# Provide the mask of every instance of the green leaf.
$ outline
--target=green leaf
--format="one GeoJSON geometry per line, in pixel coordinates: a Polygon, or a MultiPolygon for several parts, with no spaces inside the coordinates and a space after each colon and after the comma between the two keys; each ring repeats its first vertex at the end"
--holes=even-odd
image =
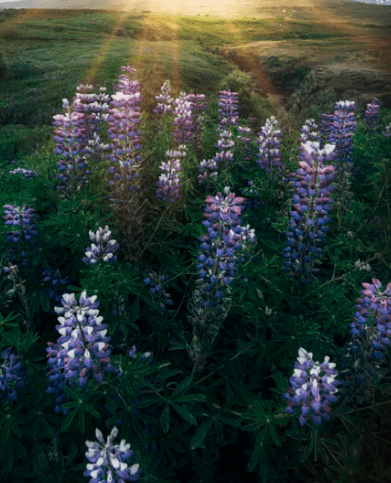
{"type": "Polygon", "coordinates": [[[195,418],[186,410],[182,407],[172,402],[170,402],[170,403],[175,410],[187,421],[195,425],[197,424],[197,422],[195,418]]]}
{"type": "Polygon", "coordinates": [[[88,404],[84,403],[84,407],[87,412],[99,419],[100,419],[100,415],[93,407],[88,404]]]}
{"type": "Polygon", "coordinates": [[[180,382],[172,394],[172,398],[174,398],[178,395],[184,390],[188,387],[193,378],[192,374],[180,382]]]}
{"type": "Polygon", "coordinates": [[[70,425],[74,418],[78,410],[78,409],[76,406],[73,411],[68,415],[60,429],[61,432],[65,432],[70,425]]]}
{"type": "Polygon", "coordinates": [[[261,450],[262,451],[264,451],[263,447],[263,443],[268,429],[266,425],[262,430],[258,436],[255,445],[254,452],[253,452],[247,467],[248,472],[252,472],[256,466],[260,457],[261,450]]]}
{"type": "Polygon", "coordinates": [[[136,297],[132,308],[132,317],[133,321],[136,321],[139,317],[139,299],[140,298],[136,297]]]}
{"type": "Polygon", "coordinates": [[[167,433],[169,429],[170,417],[170,412],[169,414],[170,406],[167,404],[162,412],[161,417],[160,415],[159,421],[164,432],[165,433],[167,433]]]}
{"type": "Polygon", "coordinates": [[[82,404],[80,404],[79,407],[79,427],[81,432],[84,433],[85,431],[85,424],[84,409],[82,404]]]}
{"type": "Polygon", "coordinates": [[[40,293],[40,304],[44,312],[48,312],[50,309],[50,301],[48,296],[45,290],[41,290],[40,293]]]}
{"type": "Polygon", "coordinates": [[[176,403],[183,402],[198,402],[205,401],[206,397],[204,394],[189,394],[191,395],[187,395],[176,397],[178,398],[173,399],[173,402],[178,402],[176,403]]]}
{"type": "Polygon", "coordinates": [[[211,427],[213,423],[213,419],[209,419],[211,420],[206,421],[197,428],[190,442],[190,449],[193,450],[200,446],[204,440],[211,427]]]}

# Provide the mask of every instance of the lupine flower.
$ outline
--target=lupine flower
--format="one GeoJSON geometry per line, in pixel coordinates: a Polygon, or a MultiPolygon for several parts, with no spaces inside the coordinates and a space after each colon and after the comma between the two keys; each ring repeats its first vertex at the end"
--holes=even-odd
{"type": "Polygon", "coordinates": [[[351,153],[353,149],[352,144],[352,138],[357,124],[354,120],[354,112],[350,112],[356,108],[354,101],[338,101],[334,107],[333,122],[330,127],[329,142],[336,145],[336,149],[335,151],[338,155],[336,162],[349,163],[350,163],[351,153]]]}
{"type": "Polygon", "coordinates": [[[318,132],[317,131],[317,124],[316,124],[314,119],[307,119],[304,124],[300,130],[302,134],[299,140],[301,143],[305,143],[307,141],[318,141],[320,140],[320,136],[318,132]]]}
{"type": "Polygon", "coordinates": [[[284,250],[284,257],[288,258],[284,271],[300,275],[302,284],[308,282],[306,274],[314,270],[311,254],[316,256],[324,253],[317,245],[322,242],[328,229],[326,225],[330,220],[326,215],[330,208],[330,204],[333,200],[328,196],[334,189],[330,185],[333,178],[334,166],[323,166],[323,160],[331,161],[333,157],[334,145],[326,145],[323,149],[319,149],[319,142],[308,142],[302,145],[304,161],[299,162],[300,167],[297,171],[297,179],[294,183],[297,189],[297,193],[293,198],[294,203],[289,225],[290,231],[287,232],[288,241],[287,246],[284,250]]]}
{"type": "MultiPolygon", "coordinates": [[[[112,151],[108,156],[112,165],[107,172],[113,176],[113,180],[109,180],[107,183],[115,188],[116,196],[111,196],[112,201],[118,205],[120,199],[128,202],[128,196],[129,190],[135,192],[140,190],[139,186],[134,184],[133,180],[139,179],[141,175],[138,171],[140,164],[134,164],[142,161],[141,156],[136,153],[141,150],[141,131],[137,129],[137,125],[141,122],[140,118],[141,114],[139,104],[142,100],[139,82],[135,81],[131,82],[127,76],[121,75],[119,78],[119,91],[114,94],[111,101],[112,109],[110,109],[108,118],[109,126],[108,132],[111,142],[109,146],[112,151]]],[[[126,69],[133,74],[133,69],[123,68],[124,73],[126,69]]]]}
{"type": "Polygon", "coordinates": [[[219,136],[220,138],[215,146],[219,150],[212,159],[218,164],[225,166],[224,163],[225,161],[232,162],[234,161],[233,153],[231,149],[236,145],[232,139],[232,133],[225,129],[221,129],[219,136]]]}
{"type": "Polygon", "coordinates": [[[171,89],[170,80],[166,80],[161,88],[162,94],[155,96],[155,99],[162,102],[157,104],[153,111],[155,113],[163,113],[163,116],[164,115],[169,112],[173,112],[173,108],[171,104],[174,100],[170,96],[171,89]]]}
{"type": "Polygon", "coordinates": [[[17,400],[18,396],[17,390],[25,387],[27,374],[23,369],[23,363],[20,362],[21,356],[14,355],[11,351],[11,347],[3,350],[0,360],[0,399],[5,400],[8,398],[14,401],[17,400]]]}
{"type": "Polygon", "coordinates": [[[364,120],[363,120],[366,126],[367,130],[374,130],[379,121],[379,113],[381,105],[381,101],[379,100],[375,97],[370,104],[368,102],[365,112],[364,116],[364,120]]]}
{"type": "Polygon", "coordinates": [[[322,147],[324,147],[324,144],[329,142],[329,137],[331,132],[333,120],[334,117],[333,114],[322,114],[321,117],[321,122],[319,132],[321,137],[322,143],[321,141],[322,147]]]}
{"type": "Polygon", "coordinates": [[[279,172],[283,167],[280,161],[281,157],[279,139],[281,135],[281,131],[276,128],[278,121],[274,116],[272,116],[266,120],[266,124],[261,129],[257,143],[259,145],[258,164],[261,169],[265,169],[269,173],[271,173],[275,167],[279,172]]]}
{"type": "Polygon", "coordinates": [[[385,131],[382,132],[382,135],[385,137],[391,137],[391,122],[390,124],[386,126],[385,131]]]}
{"type": "Polygon", "coordinates": [[[194,113],[194,120],[193,125],[195,131],[199,130],[204,119],[203,113],[206,107],[205,98],[205,94],[187,94],[187,101],[191,103],[192,112],[194,113]]]}
{"type": "Polygon", "coordinates": [[[117,261],[117,257],[113,254],[119,247],[118,243],[114,240],[111,239],[111,232],[107,225],[103,230],[100,226],[96,234],[90,230],[89,233],[90,240],[96,243],[92,243],[91,247],[87,247],[85,255],[82,260],[84,263],[93,265],[98,263],[100,261],[109,262],[113,262],[117,261]]]}
{"type": "Polygon", "coordinates": [[[85,441],[88,448],[85,458],[90,462],[82,475],[91,478],[90,483],[124,483],[128,481],[136,482],[140,480],[141,470],[138,463],[128,466],[130,458],[134,455],[134,451],[129,449],[131,445],[122,440],[118,446],[112,443],[118,434],[118,429],[114,427],[107,439],[106,443],[104,442],[103,435],[98,428],[95,432],[98,442],[85,441]]]}
{"type": "Polygon", "coordinates": [[[159,181],[155,182],[158,188],[156,191],[156,196],[164,202],[171,201],[169,202],[173,203],[182,196],[179,191],[182,185],[179,175],[183,168],[181,166],[181,159],[186,156],[186,145],[181,145],[179,150],[171,150],[166,152],[166,156],[170,159],[167,163],[162,163],[158,168],[163,172],[159,177],[159,181]]]}
{"type": "Polygon", "coordinates": [[[174,113],[175,117],[173,124],[176,128],[173,134],[174,144],[181,144],[185,145],[192,141],[194,129],[195,127],[193,123],[194,115],[192,112],[193,103],[187,100],[188,96],[185,92],[181,92],[179,97],[173,102],[176,106],[174,113]]]}
{"type": "Polygon", "coordinates": [[[11,175],[17,174],[21,174],[26,178],[28,179],[33,177],[38,177],[38,173],[36,171],[29,169],[21,168],[17,168],[8,172],[11,175]]]}
{"type": "Polygon", "coordinates": [[[363,262],[359,259],[355,262],[355,266],[361,271],[371,271],[371,268],[369,264],[365,264],[365,262],[363,262]]]}
{"type": "Polygon", "coordinates": [[[92,174],[88,168],[88,164],[82,152],[88,141],[88,134],[86,125],[85,114],[82,112],[78,112],[72,109],[67,99],[63,99],[63,107],[66,114],[59,114],[52,116],[54,120],[53,124],[56,128],[54,131],[55,136],[53,138],[57,143],[54,153],[63,156],[57,165],[60,171],[58,177],[58,182],[55,188],[60,191],[62,191],[70,187],[71,181],[78,190],[87,183],[87,176],[92,174]]]}
{"type": "Polygon", "coordinates": [[[200,162],[199,167],[200,174],[197,177],[199,184],[210,183],[210,182],[215,183],[217,180],[218,171],[218,167],[217,163],[214,159],[206,160],[205,159],[200,162]]]}
{"type": "MultiPolygon", "coordinates": [[[[170,299],[171,295],[165,292],[163,286],[165,281],[165,277],[157,275],[153,270],[148,274],[148,276],[143,279],[144,284],[150,285],[150,293],[153,294],[158,293],[159,297],[159,301],[158,302],[161,307],[165,312],[167,310],[166,305],[171,306],[175,303],[170,299]]],[[[167,313],[171,316],[175,313],[170,309],[167,313]]],[[[154,313],[156,309],[151,308],[149,313],[154,313]]]]}
{"type": "MultiPolygon", "coordinates": [[[[42,273],[44,283],[50,283],[50,285],[45,287],[45,290],[49,298],[54,300],[60,303],[64,288],[70,284],[70,280],[67,278],[62,276],[59,270],[53,270],[49,265],[42,273]],[[63,290],[60,289],[62,284],[63,290]]],[[[51,309],[51,313],[55,313],[53,309],[51,309]]]]}
{"type": "MultiPolygon", "coordinates": [[[[23,267],[29,266],[28,256],[26,249],[26,242],[33,244],[37,244],[34,239],[38,234],[36,227],[33,221],[36,216],[34,208],[29,208],[26,204],[21,208],[16,205],[4,205],[4,215],[5,225],[14,227],[18,229],[8,232],[7,233],[6,242],[11,245],[7,257],[9,262],[16,263],[18,256],[18,246],[21,251],[20,255],[25,260],[21,263],[23,267]]],[[[31,252],[33,255],[35,252],[31,252]]]]}
{"type": "Polygon", "coordinates": [[[56,314],[64,316],[58,317],[59,324],[56,328],[60,335],[56,345],[48,341],[47,353],[49,369],[48,373],[49,383],[46,392],[56,394],[56,413],[66,412],[60,405],[65,401],[64,388],[67,383],[71,387],[77,383],[81,387],[85,387],[91,376],[98,382],[103,382],[103,372],[116,372],[110,361],[111,351],[108,344],[111,338],[107,335],[107,324],[102,324],[103,318],[99,314],[97,296],[87,297],[86,291],[82,291],[78,304],[73,294],[64,294],[61,301],[62,307],[54,307],[56,314]]]}
{"type": "Polygon", "coordinates": [[[227,125],[236,126],[238,125],[239,116],[238,115],[238,92],[232,92],[229,90],[222,90],[219,94],[220,101],[219,104],[218,116],[219,124],[218,130],[225,130],[227,125]]]}
{"type": "Polygon", "coordinates": [[[364,356],[369,360],[374,360],[378,361],[382,360],[384,348],[391,345],[391,283],[388,284],[384,293],[380,290],[382,286],[381,282],[377,279],[372,279],[372,284],[367,283],[363,283],[364,290],[360,290],[364,298],[357,298],[356,312],[354,317],[354,321],[350,324],[351,328],[350,332],[353,337],[353,346],[358,339],[364,339],[366,343],[366,348],[364,356]]]}
{"type": "Polygon", "coordinates": [[[288,406],[284,411],[289,414],[294,414],[299,407],[301,407],[301,414],[299,418],[299,422],[301,426],[306,426],[308,417],[312,412],[312,419],[316,424],[321,425],[322,420],[329,421],[330,403],[337,402],[338,398],[334,394],[339,390],[335,387],[342,382],[335,379],[339,372],[335,368],[337,364],[329,362],[330,357],[326,356],[323,363],[315,362],[312,359],[313,354],[308,352],[301,347],[298,352],[299,356],[294,366],[295,368],[293,375],[290,379],[291,386],[283,396],[288,402],[288,406]]]}
{"type": "Polygon", "coordinates": [[[244,156],[243,161],[249,161],[250,159],[249,155],[250,155],[251,134],[252,134],[251,128],[247,127],[243,127],[239,126],[238,129],[238,134],[237,138],[243,142],[245,144],[244,149],[244,156]],[[239,135],[242,134],[243,136],[239,135]]]}

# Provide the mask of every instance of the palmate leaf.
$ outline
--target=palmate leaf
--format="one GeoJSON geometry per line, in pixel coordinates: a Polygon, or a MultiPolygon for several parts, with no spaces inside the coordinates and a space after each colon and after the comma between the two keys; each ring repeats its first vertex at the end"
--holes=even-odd
{"type": "Polygon", "coordinates": [[[186,410],[182,407],[170,401],[171,406],[187,421],[195,425],[197,424],[197,422],[195,418],[186,410]]]}

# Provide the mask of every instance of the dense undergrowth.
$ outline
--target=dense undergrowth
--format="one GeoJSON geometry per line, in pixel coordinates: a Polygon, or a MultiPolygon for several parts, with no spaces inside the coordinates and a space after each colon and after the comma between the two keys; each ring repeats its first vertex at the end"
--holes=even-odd
{"type": "MultiPolygon", "coordinates": [[[[384,109],[371,129],[367,117],[354,123],[354,103],[335,105],[334,131],[322,116],[321,134],[311,120],[301,133],[284,134],[276,119],[239,118],[233,92],[221,91],[219,106],[202,105],[202,96],[187,99],[183,92],[171,106],[176,111],[143,116],[137,109],[140,87],[123,68],[116,94],[105,104],[105,91],[100,91],[101,108],[89,109],[88,88],[79,86],[80,103],[64,101],[64,115],[56,116],[54,145],[2,167],[1,199],[7,224],[2,228],[1,322],[3,357],[1,420],[4,434],[1,443],[1,481],[84,481],[86,442],[108,436],[115,426],[134,452],[132,459],[123,444],[116,458],[126,460],[134,480],[149,481],[233,481],[242,476],[251,481],[348,481],[368,481],[369,474],[384,479],[389,425],[389,335],[382,335],[382,345],[371,341],[389,328],[380,319],[389,313],[391,294],[379,295],[380,281],[385,289],[391,278],[390,241],[390,138],[386,129],[391,113],[384,109]],[[339,387],[333,398],[304,422],[299,409],[286,413],[289,382],[297,356],[335,363],[339,387]],[[305,171],[311,178],[311,159],[319,175],[322,165],[317,138],[325,148],[332,139],[337,158],[327,157],[323,164],[334,177],[334,191],[318,178],[305,199],[305,184],[296,185],[305,171]],[[301,225],[305,211],[296,204],[322,197],[323,208],[310,207],[312,222],[301,225]],[[359,335],[359,311],[376,328],[359,335]],[[356,340],[361,352],[351,352],[346,365],[349,341],[356,340]],[[164,191],[165,179],[158,176],[166,170],[172,186],[164,191]],[[356,300],[365,282],[364,301],[356,300]],[[90,115],[84,125],[83,109],[90,115]],[[179,184],[175,190],[175,165],[179,184]],[[311,231],[317,225],[327,230],[311,231]]],[[[319,393],[323,399],[332,390],[332,377],[319,393]]],[[[161,91],[170,106],[168,82],[161,91]]]]}

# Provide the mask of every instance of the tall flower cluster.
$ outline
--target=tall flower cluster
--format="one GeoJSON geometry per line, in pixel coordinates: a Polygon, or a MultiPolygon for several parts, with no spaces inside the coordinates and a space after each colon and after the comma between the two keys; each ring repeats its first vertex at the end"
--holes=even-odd
{"type": "Polygon", "coordinates": [[[329,142],[329,138],[331,131],[334,117],[333,114],[322,114],[321,117],[321,122],[319,131],[321,138],[322,147],[324,147],[324,143],[325,144],[329,142]]]}
{"type": "MultiPolygon", "coordinates": [[[[139,104],[142,100],[139,82],[135,81],[131,82],[127,76],[121,75],[119,78],[119,91],[112,95],[111,108],[109,111],[108,121],[109,127],[107,130],[111,141],[109,145],[111,152],[108,156],[112,165],[107,172],[114,177],[107,182],[113,187],[117,194],[111,198],[117,205],[121,200],[128,201],[129,190],[134,192],[141,189],[133,182],[141,176],[137,171],[141,164],[134,164],[142,161],[141,156],[136,153],[141,150],[141,131],[137,129],[137,125],[141,123],[141,114],[139,104]]],[[[125,67],[121,67],[123,72],[127,70],[133,74],[133,69],[125,67]]]]}
{"type": "Polygon", "coordinates": [[[295,185],[297,192],[293,197],[293,210],[290,214],[289,230],[287,234],[288,239],[287,246],[284,250],[284,257],[288,259],[284,271],[299,276],[302,283],[308,283],[307,274],[315,270],[313,264],[312,256],[322,255],[322,251],[317,245],[322,242],[328,229],[326,225],[330,220],[327,216],[332,200],[329,195],[334,190],[330,183],[333,179],[334,165],[323,166],[323,161],[332,161],[334,157],[334,145],[326,145],[323,149],[319,149],[319,142],[308,141],[302,145],[304,161],[299,161],[300,167],[297,171],[295,185]]]}
{"type": "Polygon", "coordinates": [[[188,100],[188,96],[185,92],[181,92],[179,97],[174,102],[176,107],[174,112],[175,118],[173,124],[176,128],[173,133],[174,143],[175,144],[187,145],[193,138],[193,132],[195,127],[193,123],[194,115],[192,111],[193,103],[188,100]]]}
{"type": "Polygon", "coordinates": [[[55,313],[61,316],[57,318],[60,324],[55,326],[60,335],[56,344],[48,342],[47,354],[48,360],[48,388],[46,392],[56,395],[55,412],[67,414],[67,410],[61,406],[66,400],[64,385],[85,387],[92,376],[98,382],[102,382],[104,373],[109,372],[116,372],[110,361],[111,350],[109,348],[110,336],[107,336],[107,325],[102,323],[103,317],[99,315],[97,296],[87,297],[86,291],[82,291],[78,303],[75,298],[74,294],[64,294],[61,301],[62,307],[55,307],[55,313]]]}
{"type": "Polygon", "coordinates": [[[385,131],[382,132],[382,134],[383,136],[389,138],[387,137],[391,137],[391,122],[390,124],[386,126],[385,131]]]}
{"type": "Polygon", "coordinates": [[[84,263],[93,265],[98,263],[99,261],[108,262],[113,262],[117,261],[117,257],[114,253],[119,247],[118,243],[114,240],[111,239],[111,232],[106,225],[103,230],[100,226],[99,228],[96,233],[95,233],[90,230],[89,233],[90,240],[93,242],[89,248],[87,246],[85,256],[82,260],[84,263]]]}
{"type": "Polygon", "coordinates": [[[108,437],[106,444],[100,430],[96,429],[95,434],[98,442],[85,441],[88,448],[86,457],[89,462],[83,475],[91,478],[89,483],[124,483],[127,481],[136,482],[140,480],[141,470],[138,464],[129,465],[130,458],[134,455],[134,451],[130,449],[130,444],[127,444],[125,440],[121,440],[119,445],[112,444],[118,434],[118,430],[115,426],[108,437]]]}
{"type": "Polygon", "coordinates": [[[16,168],[16,169],[9,171],[9,175],[22,174],[25,178],[29,179],[33,177],[38,177],[38,173],[34,170],[22,168],[16,168]]]}
{"type": "MultiPolygon", "coordinates": [[[[143,279],[144,284],[150,285],[150,293],[153,295],[157,293],[159,297],[159,304],[165,312],[167,309],[166,305],[171,306],[173,305],[173,301],[170,299],[171,295],[166,292],[163,287],[165,281],[165,277],[157,275],[153,270],[148,274],[148,276],[143,279]]],[[[167,313],[172,316],[174,312],[170,310],[167,313]]],[[[151,308],[151,313],[155,312],[155,308],[151,308]]]]}
{"type": "Polygon", "coordinates": [[[0,362],[0,399],[3,400],[9,399],[15,401],[18,397],[18,390],[25,387],[27,375],[23,368],[23,364],[21,361],[21,357],[12,353],[11,348],[7,348],[2,351],[0,362]]]}
{"type": "Polygon", "coordinates": [[[219,122],[218,130],[224,130],[227,125],[236,126],[238,125],[239,116],[238,113],[238,92],[232,92],[229,90],[222,90],[219,94],[220,99],[218,112],[219,114],[218,118],[219,122]]]}
{"type": "Polygon", "coordinates": [[[250,160],[250,148],[252,131],[250,127],[243,127],[239,126],[238,129],[238,134],[237,138],[240,140],[244,143],[244,156],[243,161],[245,162],[250,160]]]}
{"type": "Polygon", "coordinates": [[[205,94],[188,94],[187,99],[191,104],[192,112],[194,116],[193,123],[193,133],[192,146],[196,153],[197,157],[201,157],[201,142],[202,124],[204,120],[204,116],[203,113],[206,107],[205,98],[205,94]]]}
{"type": "Polygon", "coordinates": [[[280,161],[281,157],[279,137],[281,137],[281,131],[277,129],[278,121],[274,116],[272,116],[266,120],[266,124],[261,129],[257,143],[259,145],[258,162],[259,167],[266,170],[270,175],[275,167],[279,172],[283,167],[280,161]]]}
{"type": "Polygon", "coordinates": [[[58,181],[56,189],[60,191],[72,188],[79,189],[87,184],[87,176],[92,174],[88,167],[88,163],[83,154],[83,151],[88,142],[88,133],[86,125],[85,114],[74,110],[70,105],[68,99],[63,99],[63,108],[66,113],[53,116],[55,129],[53,138],[57,143],[54,153],[62,156],[59,162],[57,163],[60,173],[57,177],[58,181]]]}
{"type": "Polygon", "coordinates": [[[330,127],[329,142],[336,145],[336,152],[338,156],[336,160],[338,168],[340,163],[351,163],[351,154],[353,150],[352,144],[352,140],[354,133],[357,124],[354,119],[354,111],[356,107],[354,101],[338,101],[334,107],[333,121],[330,127]]]}
{"type": "Polygon", "coordinates": [[[88,139],[93,140],[93,133],[98,134],[100,130],[102,123],[107,120],[108,116],[107,112],[109,108],[110,96],[106,94],[106,88],[101,86],[99,94],[88,92],[93,90],[93,85],[81,84],[76,88],[77,91],[73,101],[74,112],[84,113],[85,117],[88,139]]]}
{"type": "Polygon", "coordinates": [[[154,98],[162,103],[158,103],[156,107],[154,108],[153,112],[156,113],[163,113],[163,116],[164,115],[169,112],[173,112],[172,101],[173,103],[173,98],[170,97],[171,89],[170,80],[166,80],[161,88],[162,93],[154,98]]]}
{"type": "Polygon", "coordinates": [[[302,134],[299,140],[302,144],[308,141],[315,141],[319,142],[320,140],[320,135],[317,131],[318,126],[317,125],[314,119],[307,119],[304,124],[300,130],[302,134]]]}
{"type": "Polygon", "coordinates": [[[364,122],[366,126],[367,130],[369,130],[373,131],[378,123],[380,114],[381,101],[379,100],[375,97],[372,101],[372,102],[367,104],[364,116],[364,122]]]}
{"type": "Polygon", "coordinates": [[[159,177],[159,179],[156,183],[157,188],[156,193],[157,198],[164,202],[170,201],[172,204],[181,197],[180,190],[181,186],[182,186],[179,174],[183,169],[181,165],[181,159],[186,156],[186,145],[181,145],[178,150],[172,150],[165,152],[168,159],[167,163],[163,162],[158,168],[163,172],[159,177]]]}
{"type": "MultiPolygon", "coordinates": [[[[46,284],[50,284],[45,287],[45,290],[48,295],[49,299],[52,299],[60,303],[63,292],[66,286],[70,285],[70,280],[62,275],[59,270],[53,270],[49,265],[42,273],[42,281],[46,284]]],[[[51,308],[51,313],[56,313],[51,308]]]]}
{"type": "MultiPolygon", "coordinates": [[[[34,239],[38,234],[36,227],[33,221],[36,216],[34,208],[29,208],[26,204],[21,207],[14,205],[4,205],[4,215],[5,225],[14,227],[14,230],[7,232],[6,242],[10,245],[7,256],[9,262],[16,263],[19,255],[24,259],[22,262],[22,266],[26,267],[29,263],[28,258],[28,245],[37,243],[34,239]]],[[[36,252],[32,252],[33,255],[36,252]]]]}
{"type": "Polygon", "coordinates": [[[312,419],[316,424],[321,425],[322,420],[329,421],[330,417],[328,413],[331,411],[330,404],[339,401],[335,394],[338,390],[336,387],[342,382],[334,379],[338,376],[335,363],[329,363],[330,357],[326,356],[323,363],[315,362],[312,360],[313,354],[308,352],[301,347],[298,352],[299,356],[294,366],[294,372],[290,380],[291,385],[283,396],[288,401],[288,405],[284,412],[290,414],[294,414],[297,409],[301,407],[301,413],[299,419],[300,426],[306,426],[308,418],[312,412],[312,419]]]}

